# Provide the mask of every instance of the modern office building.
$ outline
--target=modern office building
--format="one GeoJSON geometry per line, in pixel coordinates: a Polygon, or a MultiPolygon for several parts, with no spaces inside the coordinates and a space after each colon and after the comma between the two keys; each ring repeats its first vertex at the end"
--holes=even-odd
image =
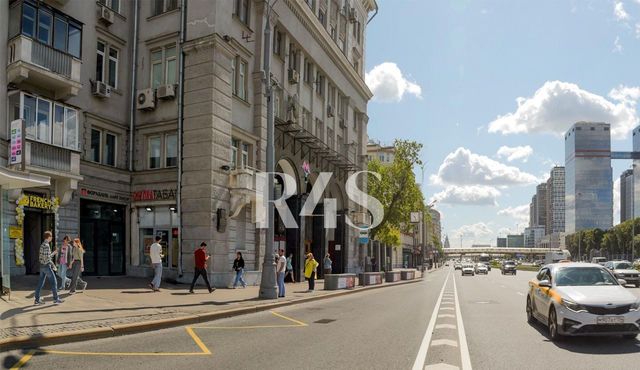
{"type": "Polygon", "coordinates": [[[537,205],[537,194],[533,194],[529,207],[529,227],[531,227],[536,226],[537,218],[538,218],[537,213],[538,208],[537,205]]]}
{"type": "MultiPolygon", "coordinates": [[[[367,103],[373,95],[364,82],[365,24],[377,6],[374,0],[328,1],[281,0],[269,11],[266,2],[241,0],[207,1],[149,0],[126,1],[118,0],[6,0],[0,2],[0,112],[0,154],[2,165],[25,174],[47,176],[51,185],[11,190],[4,199],[1,230],[11,230],[2,237],[3,272],[8,265],[13,276],[38,273],[37,252],[43,230],[52,229],[58,242],[64,234],[79,235],[86,247],[85,274],[151,276],[148,248],[155,236],[161,236],[164,253],[165,277],[189,282],[193,273],[193,250],[204,240],[212,253],[211,278],[220,287],[232,280],[231,265],[237,251],[243,252],[250,282],[256,282],[265,254],[265,230],[256,228],[256,176],[266,170],[267,114],[266,84],[273,86],[277,171],[293,176],[296,188],[287,202],[299,228],[287,227],[276,216],[275,245],[294,255],[294,270],[299,276],[305,252],[313,251],[316,256],[332,253],[335,273],[362,270],[363,250],[358,243],[358,231],[347,226],[345,218],[362,215],[362,209],[347,197],[343,183],[352,172],[366,169],[367,129],[367,103]],[[337,227],[324,228],[322,199],[313,216],[297,216],[320,171],[334,174],[323,195],[337,202],[337,227]],[[263,67],[266,17],[271,21],[271,73],[266,79],[263,67]]],[[[277,176],[276,190],[282,193],[282,179],[277,176]]]]}
{"type": "Polygon", "coordinates": [[[633,208],[633,202],[634,198],[633,194],[634,186],[634,174],[632,169],[628,169],[621,174],[620,179],[620,223],[630,219],[634,217],[633,208]]]}
{"type": "Polygon", "coordinates": [[[613,200],[611,156],[610,125],[605,123],[585,122],[577,122],[565,133],[565,231],[569,233],[590,228],[608,229],[612,227],[613,221],[613,200]]]}
{"type": "Polygon", "coordinates": [[[525,246],[524,234],[511,234],[506,236],[506,247],[511,248],[520,248],[525,246]]]}
{"type": "Polygon", "coordinates": [[[546,187],[547,192],[546,203],[546,215],[545,234],[564,233],[565,229],[565,167],[556,166],[550,171],[550,175],[546,187]]]}
{"type": "Polygon", "coordinates": [[[447,249],[450,248],[450,242],[448,236],[449,235],[445,235],[444,243],[443,244],[443,248],[447,249]]]}
{"type": "Polygon", "coordinates": [[[532,248],[538,246],[540,240],[544,237],[545,233],[545,226],[535,226],[533,227],[529,227],[525,228],[524,233],[524,246],[528,248],[532,248]]]}
{"type": "Polygon", "coordinates": [[[507,238],[505,237],[498,237],[497,240],[496,246],[500,248],[506,248],[507,246],[507,238]]]}
{"type": "Polygon", "coordinates": [[[546,205],[547,201],[547,183],[543,183],[536,186],[536,194],[533,195],[529,208],[530,208],[529,221],[529,227],[537,227],[546,225],[547,215],[546,205]]]}

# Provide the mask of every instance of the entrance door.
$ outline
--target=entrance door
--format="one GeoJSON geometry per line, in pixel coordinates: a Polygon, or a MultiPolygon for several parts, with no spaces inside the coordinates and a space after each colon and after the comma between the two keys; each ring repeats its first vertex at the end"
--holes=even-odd
{"type": "Polygon", "coordinates": [[[84,259],[85,265],[85,275],[120,275],[125,273],[125,233],[124,214],[125,208],[121,206],[107,203],[87,201],[81,200],[81,216],[80,235],[85,251],[84,259]]]}
{"type": "Polygon", "coordinates": [[[39,248],[42,242],[43,231],[42,228],[42,213],[37,211],[25,211],[24,224],[24,239],[23,243],[26,274],[39,274],[39,248]]]}

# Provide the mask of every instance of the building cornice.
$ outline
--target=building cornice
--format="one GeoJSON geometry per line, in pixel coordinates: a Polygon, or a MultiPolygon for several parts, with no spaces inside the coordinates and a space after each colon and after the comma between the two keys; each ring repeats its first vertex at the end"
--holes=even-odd
{"type": "Polygon", "coordinates": [[[330,58],[339,68],[343,72],[347,78],[363,97],[368,101],[373,97],[373,94],[364,81],[357,73],[344,54],[332,40],[327,32],[308,6],[304,5],[301,0],[284,0],[285,3],[305,28],[309,31],[312,36],[330,58]]]}

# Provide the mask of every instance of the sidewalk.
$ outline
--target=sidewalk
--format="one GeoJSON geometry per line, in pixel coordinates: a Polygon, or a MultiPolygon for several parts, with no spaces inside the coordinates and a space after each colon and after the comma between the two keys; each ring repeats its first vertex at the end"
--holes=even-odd
{"type": "MultiPolygon", "coordinates": [[[[66,301],[59,305],[52,304],[51,293],[46,283],[42,294],[47,304],[40,306],[33,306],[34,288],[37,282],[37,276],[28,276],[14,279],[11,301],[0,300],[0,348],[13,344],[31,342],[41,345],[37,339],[52,336],[60,338],[82,332],[97,333],[101,329],[131,331],[144,331],[135,327],[147,326],[146,330],[162,327],[175,326],[184,323],[209,320],[278,307],[284,305],[337,296],[363,290],[412,282],[406,281],[367,287],[357,287],[351,290],[325,291],[322,280],[317,281],[315,293],[307,293],[307,282],[286,284],[287,297],[274,300],[263,300],[258,298],[259,286],[235,289],[218,289],[211,294],[202,286],[196,286],[196,294],[189,294],[186,284],[175,285],[163,282],[160,292],[154,292],[147,288],[148,279],[128,277],[85,277],[88,287],[87,292],[70,295],[65,291],[59,296],[66,301]]],[[[421,274],[417,272],[415,281],[419,281],[421,274]]]]}

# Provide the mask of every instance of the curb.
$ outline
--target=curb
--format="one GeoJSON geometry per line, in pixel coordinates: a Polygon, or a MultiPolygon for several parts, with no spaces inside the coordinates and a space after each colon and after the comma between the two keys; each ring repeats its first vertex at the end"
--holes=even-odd
{"type": "Polygon", "coordinates": [[[67,332],[15,337],[0,339],[0,351],[7,351],[17,349],[37,348],[50,345],[105,338],[151,331],[194,324],[265,311],[272,310],[278,308],[333,298],[355,293],[407,284],[422,282],[422,277],[416,279],[384,284],[368,286],[347,290],[341,290],[331,293],[286,301],[266,303],[258,305],[208,313],[193,314],[176,318],[149,321],[140,323],[122,324],[105,327],[78,330],[67,332]]]}

